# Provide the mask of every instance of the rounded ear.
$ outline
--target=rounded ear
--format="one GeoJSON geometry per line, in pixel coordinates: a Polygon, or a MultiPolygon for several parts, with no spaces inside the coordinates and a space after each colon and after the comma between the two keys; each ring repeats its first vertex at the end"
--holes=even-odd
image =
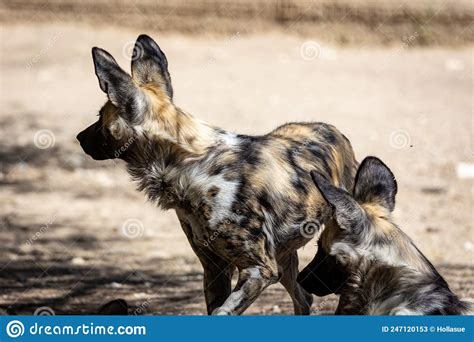
{"type": "Polygon", "coordinates": [[[158,85],[166,92],[171,100],[173,96],[173,91],[171,83],[171,78],[168,69],[168,62],[166,56],[155,41],[147,35],[143,34],[137,38],[134,48],[131,65],[132,75],[135,80],[140,84],[152,83],[158,85]]]}
{"type": "Polygon", "coordinates": [[[322,175],[315,171],[311,171],[311,177],[324,198],[334,210],[335,218],[340,228],[343,229],[353,230],[362,227],[365,219],[365,214],[363,210],[353,198],[351,195],[342,189],[338,188],[333,185],[322,175]]]}
{"type": "Polygon", "coordinates": [[[95,46],[92,50],[92,54],[96,76],[98,77],[100,87],[107,95],[111,103],[118,108],[119,108],[121,113],[126,116],[127,119],[131,120],[141,114],[142,108],[144,103],[143,99],[143,95],[133,82],[130,75],[120,68],[115,59],[106,51],[95,46]]]}
{"type": "Polygon", "coordinates": [[[397,183],[394,175],[390,169],[379,159],[375,157],[366,157],[360,165],[356,175],[353,194],[355,199],[358,203],[376,203],[392,211],[395,206],[395,198],[397,191],[397,183]]]}

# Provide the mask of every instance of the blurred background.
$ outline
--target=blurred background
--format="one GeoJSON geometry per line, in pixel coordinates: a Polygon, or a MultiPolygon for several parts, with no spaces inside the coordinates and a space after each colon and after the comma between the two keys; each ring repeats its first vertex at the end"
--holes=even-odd
{"type": "MultiPolygon", "coordinates": [[[[95,162],[82,152],[74,136],[93,121],[106,98],[95,78],[90,50],[95,45],[110,51],[127,72],[134,42],[141,32],[153,37],[167,55],[175,93],[175,103],[197,117],[228,130],[248,134],[263,134],[288,121],[323,121],[336,125],[351,141],[359,161],[369,154],[380,157],[394,170],[399,186],[395,219],[446,278],[455,292],[464,298],[474,298],[473,164],[473,76],[474,4],[470,1],[306,1],[282,0],[264,1],[236,0],[229,1],[21,0],[1,0],[0,110],[0,312],[14,314],[93,314],[102,303],[122,297],[131,305],[130,314],[205,314],[202,290],[202,270],[172,212],[163,212],[146,202],[143,194],[136,192],[121,162],[95,162]]],[[[273,285],[253,304],[246,314],[292,314],[291,300],[280,285],[273,285]]],[[[337,297],[318,298],[313,306],[315,315],[334,311],[337,297]]],[[[302,267],[313,257],[316,249],[314,240],[300,251],[302,267]]]]}

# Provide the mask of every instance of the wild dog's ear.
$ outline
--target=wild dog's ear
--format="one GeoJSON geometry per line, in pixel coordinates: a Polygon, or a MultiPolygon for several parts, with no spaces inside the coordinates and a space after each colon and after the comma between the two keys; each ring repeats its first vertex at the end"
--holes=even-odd
{"type": "Polygon", "coordinates": [[[311,171],[311,177],[322,195],[334,210],[335,218],[340,228],[353,230],[362,227],[365,218],[365,214],[361,207],[357,203],[350,194],[343,190],[334,186],[322,175],[315,171],[311,171]]]}
{"type": "Polygon", "coordinates": [[[377,203],[393,212],[395,205],[395,198],[397,191],[397,183],[394,175],[390,169],[379,159],[375,157],[366,157],[360,165],[356,175],[353,194],[355,199],[358,203],[377,203]]]}
{"type": "Polygon", "coordinates": [[[173,91],[171,83],[171,78],[168,69],[168,65],[167,58],[158,45],[153,39],[146,35],[142,34],[137,39],[134,48],[131,65],[132,75],[135,80],[140,84],[153,83],[158,85],[166,92],[171,100],[173,96],[173,91]]]}
{"type": "Polygon", "coordinates": [[[142,111],[144,102],[143,95],[141,92],[133,82],[131,76],[122,69],[120,67],[112,56],[106,51],[95,46],[92,50],[92,54],[94,63],[95,71],[99,81],[100,87],[107,95],[111,103],[115,106],[120,109],[121,114],[131,121],[139,115],[142,111]]]}

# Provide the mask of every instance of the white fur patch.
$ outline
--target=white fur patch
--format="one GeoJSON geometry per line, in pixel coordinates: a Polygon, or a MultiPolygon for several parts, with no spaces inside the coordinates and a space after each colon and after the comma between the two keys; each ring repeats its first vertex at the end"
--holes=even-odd
{"type": "Polygon", "coordinates": [[[261,274],[259,269],[255,267],[254,268],[250,268],[249,270],[250,278],[253,279],[259,279],[261,278],[261,274]]]}
{"type": "Polygon", "coordinates": [[[211,229],[219,223],[226,219],[232,219],[234,222],[241,218],[237,216],[232,212],[232,205],[235,200],[236,194],[239,184],[237,181],[231,181],[225,180],[223,175],[218,174],[218,175],[211,176],[203,172],[201,168],[196,167],[187,172],[185,176],[180,178],[179,185],[183,192],[182,196],[189,198],[197,202],[201,201],[204,194],[213,187],[220,189],[210,204],[212,208],[212,213],[209,221],[209,225],[211,229]]]}
{"type": "Polygon", "coordinates": [[[272,216],[264,209],[262,211],[265,219],[263,224],[262,227],[262,231],[271,247],[274,248],[275,246],[274,236],[272,232],[277,230],[278,227],[275,227],[274,220],[272,216]]]}
{"type": "Polygon", "coordinates": [[[208,190],[212,185],[220,189],[214,200],[211,219],[209,221],[211,228],[221,221],[232,216],[233,215],[232,208],[232,204],[234,203],[238,186],[238,182],[234,181],[226,181],[222,175],[217,175],[209,178],[209,185],[208,190]]]}
{"type": "Polygon", "coordinates": [[[234,147],[238,145],[240,142],[240,141],[235,133],[231,133],[227,132],[221,136],[221,140],[228,146],[230,147],[234,147]]]}
{"type": "Polygon", "coordinates": [[[219,308],[217,310],[216,314],[219,315],[233,315],[234,313],[234,309],[240,305],[240,304],[245,298],[246,297],[244,292],[242,288],[238,290],[232,292],[223,305],[219,308]]]}
{"type": "Polygon", "coordinates": [[[423,312],[417,311],[418,310],[413,310],[406,308],[400,307],[392,310],[389,314],[390,315],[399,315],[408,316],[417,315],[415,316],[423,315],[423,312]]]}

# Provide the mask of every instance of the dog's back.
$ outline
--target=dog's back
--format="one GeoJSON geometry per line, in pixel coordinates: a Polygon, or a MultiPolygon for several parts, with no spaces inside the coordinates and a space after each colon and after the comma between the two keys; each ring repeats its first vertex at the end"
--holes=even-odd
{"type": "Polygon", "coordinates": [[[409,267],[393,266],[374,260],[364,259],[350,276],[347,283],[341,291],[341,300],[339,304],[337,313],[346,314],[373,315],[458,315],[467,314],[471,308],[470,304],[461,300],[452,292],[444,279],[440,276],[436,276],[432,273],[422,273],[409,267]]]}
{"type": "MultiPolygon", "coordinates": [[[[325,123],[317,122],[315,123],[289,123],[281,126],[268,134],[268,137],[278,140],[282,139],[290,148],[291,155],[288,155],[289,161],[294,163],[296,167],[309,172],[315,168],[321,173],[329,176],[335,186],[339,186],[348,189],[352,188],[354,178],[358,165],[355,159],[352,147],[348,139],[335,127],[325,123]]],[[[305,178],[310,179],[307,175],[305,178]]]]}
{"type": "Polygon", "coordinates": [[[225,144],[216,146],[201,163],[200,169],[205,170],[207,175],[218,175],[228,182],[234,182],[238,185],[234,194],[235,198],[233,209],[246,217],[239,226],[254,228],[256,233],[262,225],[270,227],[272,240],[281,242],[277,249],[286,250],[292,248],[298,248],[308,241],[308,237],[299,230],[307,222],[326,223],[330,215],[322,197],[313,186],[309,172],[316,168],[336,185],[346,188],[352,187],[357,165],[351,145],[348,139],[332,125],[321,123],[286,123],[264,136],[235,135],[225,144]]]}

